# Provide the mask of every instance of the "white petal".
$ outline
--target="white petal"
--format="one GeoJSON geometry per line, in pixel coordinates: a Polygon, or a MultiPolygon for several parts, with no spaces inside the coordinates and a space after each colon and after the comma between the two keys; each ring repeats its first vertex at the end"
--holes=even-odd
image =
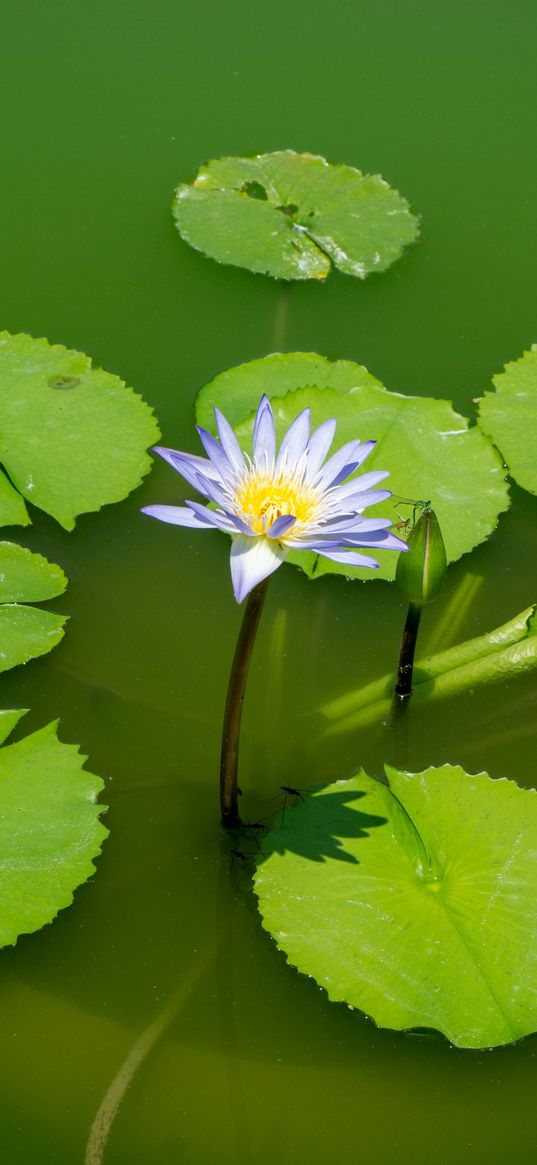
{"type": "Polygon", "coordinates": [[[272,543],[264,537],[252,538],[241,535],[233,539],[230,562],[234,596],[240,604],[255,586],[273,573],[283,562],[288,552],[277,543],[272,543]]]}

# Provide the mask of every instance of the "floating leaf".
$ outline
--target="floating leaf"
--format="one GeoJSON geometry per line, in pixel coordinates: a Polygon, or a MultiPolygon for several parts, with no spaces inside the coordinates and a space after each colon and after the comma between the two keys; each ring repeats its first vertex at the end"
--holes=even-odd
{"type": "Polygon", "coordinates": [[[0,745],[3,744],[23,715],[25,715],[28,709],[0,709],[0,745]]]}
{"type": "Polygon", "coordinates": [[[54,517],[65,529],[72,530],[76,516],[123,498],[138,485],[151,464],[145,450],[160,436],[149,406],[116,376],[99,369],[93,369],[89,358],[83,354],[24,335],[13,336],[0,332],[0,461],[10,478],[0,478],[0,524],[27,523],[29,519],[22,500],[16,492],[54,517]]]}
{"type": "Polygon", "coordinates": [[[62,638],[66,617],[21,604],[25,602],[40,601],[55,597],[64,591],[67,580],[60,567],[49,562],[43,557],[13,543],[0,542],[0,673],[50,651],[62,638]]]}
{"type": "Polygon", "coordinates": [[[508,1043],[537,1029],[537,795],[505,779],[493,781],[486,773],[471,777],[457,766],[444,765],[415,775],[388,768],[389,787],[368,777],[363,771],[354,778],[317,789],[285,817],[285,826],[266,837],[254,881],[264,925],[293,966],[316,980],[334,1001],[343,1001],[372,1017],[379,1025],[400,1030],[414,1027],[439,1029],[457,1046],[478,1048],[508,1043]]]}
{"type": "Polygon", "coordinates": [[[14,487],[0,467],[0,525],[4,526],[9,525],[18,525],[25,526],[31,524],[31,520],[29,516],[23,499],[21,495],[14,487]]]}
{"type": "MultiPolygon", "coordinates": [[[[387,469],[391,472],[387,484],[395,498],[376,507],[374,512],[397,522],[396,497],[430,500],[442,529],[448,562],[456,560],[486,538],[496,526],[498,514],[509,506],[508,492],[500,459],[490,440],[475,426],[469,429],[467,419],[455,412],[449,402],[430,398],[411,397],[388,391],[361,366],[346,362],[332,363],[315,354],[274,355],[239,366],[218,376],[199,392],[197,415],[200,422],[208,425],[213,404],[217,404],[235,426],[243,447],[249,449],[253,424],[252,411],[264,390],[273,401],[278,437],[303,408],[310,407],[314,426],[331,417],[337,418],[336,445],[358,437],[364,441],[374,438],[378,444],[367,462],[367,469],[387,469]]],[[[397,555],[379,553],[380,569],[375,572],[344,566],[302,552],[289,558],[311,576],[337,572],[351,578],[394,578],[397,555]]],[[[214,432],[214,416],[209,425],[214,432]]]]}
{"type": "MultiPolygon", "coordinates": [[[[537,667],[537,606],[533,605],[505,624],[489,632],[414,663],[412,705],[448,698],[490,683],[506,681],[537,667]]],[[[390,713],[396,676],[392,673],[361,687],[352,690],[324,705],[320,711],[331,723],[325,734],[332,735],[356,731],[370,724],[382,722],[390,713]]]]}
{"type": "Polygon", "coordinates": [[[342,271],[362,279],[372,272],[385,270],[418,235],[418,222],[407,202],[378,175],[365,175],[350,166],[329,164],[322,157],[287,150],[250,158],[224,158],[212,161],[200,169],[193,185],[180,184],[175,194],[173,213],[179,233],[192,246],[218,261],[287,280],[327,278],[332,263],[342,271]]]}
{"type": "Polygon", "coordinates": [[[332,362],[319,354],[296,352],[281,354],[277,353],[230,368],[221,373],[201,388],[196,399],[196,418],[199,424],[216,434],[214,407],[222,409],[233,428],[248,418],[257,408],[262,393],[266,394],[273,403],[275,412],[278,412],[278,399],[299,388],[307,387],[330,388],[339,393],[345,394],[357,387],[377,386],[382,387],[380,382],[363,366],[350,361],[339,360],[332,362]]]}
{"type": "Polygon", "coordinates": [[[2,860],[0,866],[0,946],[14,943],[20,934],[33,932],[52,920],[58,911],[71,903],[74,889],[94,873],[93,859],[97,856],[107,832],[98,819],[104,807],[96,804],[96,797],[104,785],[101,779],[83,770],[84,758],[75,746],[62,743],[57,739],[55,723],[48,726],[16,743],[0,749],[0,819],[2,823],[2,860]]]}
{"type": "Polygon", "coordinates": [[[509,473],[521,487],[537,494],[537,461],[534,453],[537,443],[537,345],[533,345],[521,358],[506,365],[504,371],[493,378],[496,391],[486,392],[479,402],[479,425],[499,448],[509,468],[509,473]]]}

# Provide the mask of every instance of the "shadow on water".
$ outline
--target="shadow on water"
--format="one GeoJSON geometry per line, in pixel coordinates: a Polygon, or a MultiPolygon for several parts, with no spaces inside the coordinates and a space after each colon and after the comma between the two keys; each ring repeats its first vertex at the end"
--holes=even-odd
{"type": "Polygon", "coordinates": [[[359,865],[359,858],[345,849],[344,839],[368,838],[371,829],[387,823],[386,818],[356,809],[354,803],[368,794],[360,790],[326,792],[334,787],[322,784],[287,813],[283,825],[266,836],[258,860],[265,860],[275,852],[282,853],[292,851],[312,861],[325,862],[328,858],[359,865]],[[303,827],[307,818],[307,830],[303,827]]]}

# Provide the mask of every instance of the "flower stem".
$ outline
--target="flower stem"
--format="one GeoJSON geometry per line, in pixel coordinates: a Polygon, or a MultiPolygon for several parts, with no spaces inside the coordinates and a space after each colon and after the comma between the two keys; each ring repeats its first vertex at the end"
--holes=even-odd
{"type": "Polygon", "coordinates": [[[395,694],[402,700],[406,700],[411,694],[415,648],[421,619],[422,605],[410,602],[403,632],[398,667],[395,694]]]}
{"type": "Polygon", "coordinates": [[[220,772],[220,793],[221,821],[224,828],[231,829],[236,828],[241,824],[238,809],[238,764],[241,718],[249,666],[256,635],[269,581],[265,579],[250,591],[245,608],[229,679],[223,725],[220,772]]]}

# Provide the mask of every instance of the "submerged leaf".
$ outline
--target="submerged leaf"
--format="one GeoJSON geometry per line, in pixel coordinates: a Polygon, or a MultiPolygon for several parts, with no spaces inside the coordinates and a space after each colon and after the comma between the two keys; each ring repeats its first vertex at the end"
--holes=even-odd
{"type": "Polygon", "coordinates": [[[479,402],[479,425],[499,448],[509,468],[509,473],[521,487],[537,494],[537,461],[534,453],[537,443],[537,345],[533,345],[521,358],[506,365],[504,371],[492,378],[496,391],[486,392],[479,402]]]}
{"type": "Polygon", "coordinates": [[[243,267],[282,279],[326,279],[332,263],[342,271],[362,279],[372,272],[385,270],[418,235],[418,222],[407,202],[378,175],[366,175],[347,165],[331,165],[322,157],[286,150],[250,158],[224,158],[210,162],[201,168],[192,186],[183,183],[177,189],[172,211],[180,234],[192,246],[220,262],[243,267]]]}
{"type": "MultiPolygon", "coordinates": [[[[197,419],[214,431],[214,417],[208,420],[215,404],[233,421],[243,448],[249,448],[253,423],[251,413],[264,390],[272,401],[279,437],[302,408],[310,407],[314,426],[333,416],[337,421],[337,446],[357,437],[364,442],[373,438],[378,444],[368,460],[368,470],[387,469],[391,474],[385,483],[395,496],[374,508],[374,516],[386,516],[397,526],[400,515],[394,507],[399,499],[427,499],[437,514],[445,544],[448,562],[454,561],[485,539],[495,528],[499,513],[510,505],[501,461],[491,442],[477,427],[469,428],[467,419],[455,412],[450,402],[429,398],[404,396],[386,389],[360,365],[345,361],[332,363],[315,354],[290,353],[274,355],[227,370],[204,387],[198,396],[197,419]]],[[[380,569],[374,572],[340,565],[302,553],[289,558],[313,577],[332,572],[352,578],[394,578],[397,560],[395,555],[379,553],[380,569]]],[[[412,505],[405,512],[411,515],[412,505]]]]}
{"type": "MultiPolygon", "coordinates": [[[[412,705],[448,698],[490,683],[505,681],[537,667],[537,619],[535,605],[526,609],[507,623],[485,634],[444,650],[415,663],[412,705]]],[[[331,722],[326,735],[337,735],[354,731],[373,723],[380,723],[390,712],[395,682],[395,675],[391,673],[379,679],[344,694],[324,705],[319,711],[331,722]]]]}
{"type": "Polygon", "coordinates": [[[414,1027],[439,1029],[457,1046],[479,1048],[509,1043],[537,1029],[537,795],[505,779],[493,781],[486,773],[470,776],[457,766],[446,765],[415,774],[387,768],[389,787],[368,777],[363,771],[354,778],[317,789],[285,817],[285,826],[264,838],[254,883],[264,924],[291,964],[323,985],[332,1001],[343,1001],[372,1017],[380,1025],[400,1030],[414,1027]]]}
{"type": "MultiPolygon", "coordinates": [[[[35,931],[53,919],[58,911],[71,903],[74,890],[94,872],[94,861],[108,832],[98,819],[104,807],[95,803],[104,781],[81,768],[85,759],[75,746],[62,743],[57,739],[55,723],[15,743],[0,749],[0,817],[2,824],[2,860],[0,866],[0,946],[14,943],[19,935],[35,931]]],[[[21,713],[8,712],[3,715],[18,717],[21,713]]]]}
{"type": "Polygon", "coordinates": [[[66,618],[22,603],[40,601],[55,597],[64,591],[67,580],[60,567],[47,561],[44,557],[14,543],[0,542],[0,673],[50,651],[62,638],[66,618]]]}
{"type": "Polygon", "coordinates": [[[66,529],[72,529],[78,514],[99,509],[105,504],[121,500],[138,485],[151,464],[145,449],[160,436],[150,407],[115,375],[92,367],[90,358],[81,353],[24,335],[12,335],[0,332],[0,460],[13,484],[0,477],[0,523],[27,523],[29,519],[21,497],[17,503],[15,489],[34,505],[50,514],[66,529]]]}

